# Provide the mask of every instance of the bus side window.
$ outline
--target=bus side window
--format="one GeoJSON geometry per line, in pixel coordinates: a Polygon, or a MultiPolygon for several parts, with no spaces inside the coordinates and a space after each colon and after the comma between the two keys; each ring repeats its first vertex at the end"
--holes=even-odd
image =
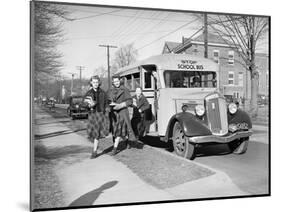
{"type": "Polygon", "coordinates": [[[127,87],[130,91],[132,88],[132,76],[131,75],[127,75],[126,78],[126,82],[125,87],[127,87]]]}
{"type": "Polygon", "coordinates": [[[134,81],[134,89],[138,87],[140,87],[140,73],[135,73],[134,75],[133,73],[134,81]]]}

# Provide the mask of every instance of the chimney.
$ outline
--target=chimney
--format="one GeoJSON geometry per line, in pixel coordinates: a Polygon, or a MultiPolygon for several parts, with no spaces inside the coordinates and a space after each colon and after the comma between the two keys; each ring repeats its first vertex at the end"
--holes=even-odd
{"type": "Polygon", "coordinates": [[[182,46],[184,43],[184,36],[182,36],[182,46]]]}

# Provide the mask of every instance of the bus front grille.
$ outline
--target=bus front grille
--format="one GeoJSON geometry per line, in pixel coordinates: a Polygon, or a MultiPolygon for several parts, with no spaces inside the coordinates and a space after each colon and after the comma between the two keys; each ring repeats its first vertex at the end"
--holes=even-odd
{"type": "Polygon", "coordinates": [[[208,122],[209,127],[211,131],[214,135],[223,135],[227,133],[228,131],[227,112],[226,103],[224,99],[215,95],[213,97],[211,96],[207,97],[206,100],[206,107],[208,122]]]}

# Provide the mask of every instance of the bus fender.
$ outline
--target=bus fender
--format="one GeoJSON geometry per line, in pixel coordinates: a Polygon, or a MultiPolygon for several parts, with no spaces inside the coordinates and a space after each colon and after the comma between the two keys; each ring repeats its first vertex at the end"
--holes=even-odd
{"type": "Polygon", "coordinates": [[[170,138],[171,139],[173,132],[173,127],[176,122],[180,122],[179,123],[183,130],[185,135],[189,137],[197,136],[212,135],[211,131],[209,130],[207,125],[201,120],[199,119],[194,115],[188,112],[181,112],[183,113],[174,114],[176,115],[172,116],[170,120],[166,131],[165,139],[167,142],[170,138]]]}
{"type": "Polygon", "coordinates": [[[239,108],[235,114],[230,114],[228,111],[228,122],[229,126],[231,124],[237,124],[246,123],[248,127],[248,129],[251,129],[252,128],[252,124],[251,119],[248,113],[240,109],[239,108]]]}

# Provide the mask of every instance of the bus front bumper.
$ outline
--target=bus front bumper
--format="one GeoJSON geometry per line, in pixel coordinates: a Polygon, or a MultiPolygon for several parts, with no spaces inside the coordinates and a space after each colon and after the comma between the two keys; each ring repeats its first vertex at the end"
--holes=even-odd
{"type": "Polygon", "coordinates": [[[228,143],[234,140],[251,136],[253,134],[252,130],[247,130],[249,131],[240,131],[233,133],[229,134],[231,135],[221,136],[210,135],[204,136],[200,136],[190,137],[189,140],[191,143],[198,144],[214,142],[217,143],[228,143]]]}

